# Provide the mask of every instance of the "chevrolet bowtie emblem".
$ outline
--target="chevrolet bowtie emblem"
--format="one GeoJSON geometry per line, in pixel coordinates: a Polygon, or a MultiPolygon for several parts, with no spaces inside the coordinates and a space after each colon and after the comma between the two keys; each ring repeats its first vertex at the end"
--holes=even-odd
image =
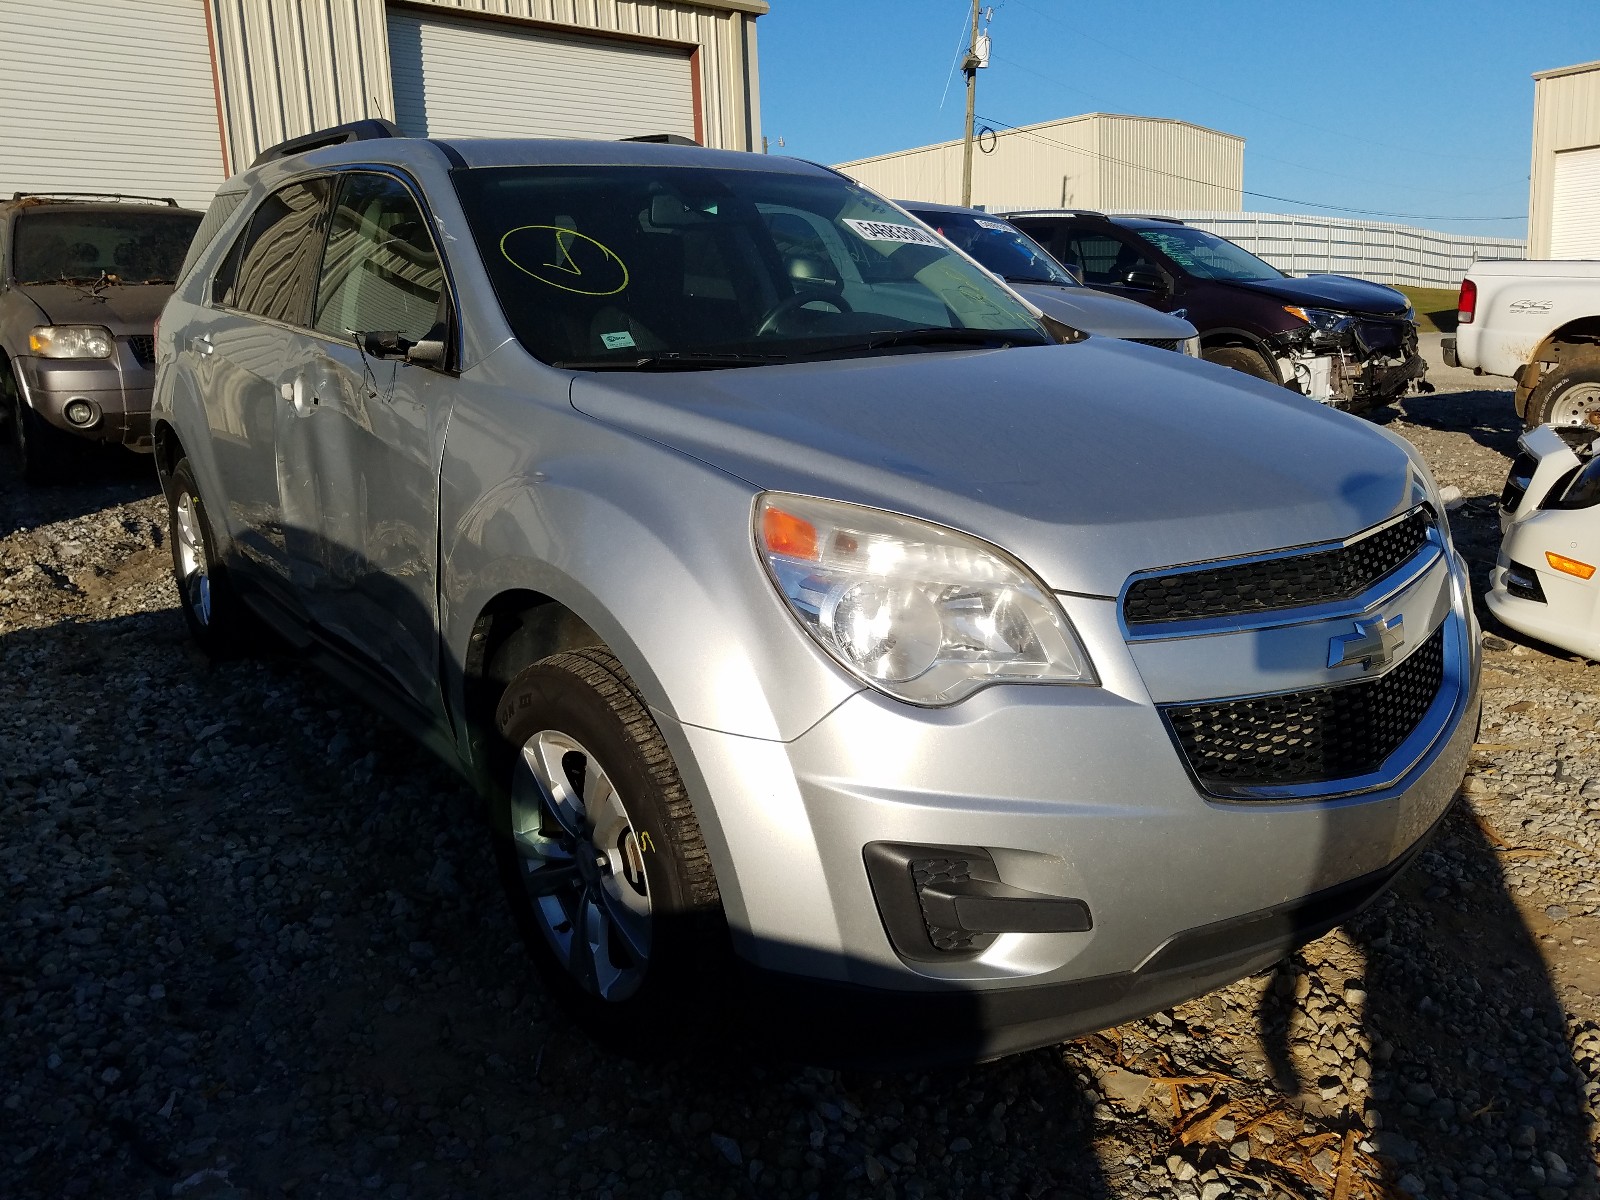
{"type": "Polygon", "coordinates": [[[1365,669],[1388,666],[1404,643],[1403,618],[1397,615],[1391,618],[1380,617],[1367,621],[1355,621],[1355,634],[1338,636],[1330,639],[1328,664],[1330,668],[1359,664],[1365,669]]]}

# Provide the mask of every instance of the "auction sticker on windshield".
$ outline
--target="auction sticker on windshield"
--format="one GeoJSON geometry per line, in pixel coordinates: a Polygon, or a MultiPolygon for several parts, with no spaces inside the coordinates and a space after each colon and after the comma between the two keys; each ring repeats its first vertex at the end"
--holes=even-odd
{"type": "Polygon", "coordinates": [[[868,221],[846,218],[843,222],[859,236],[869,241],[915,244],[941,247],[942,243],[931,233],[925,230],[895,223],[868,221]]]}

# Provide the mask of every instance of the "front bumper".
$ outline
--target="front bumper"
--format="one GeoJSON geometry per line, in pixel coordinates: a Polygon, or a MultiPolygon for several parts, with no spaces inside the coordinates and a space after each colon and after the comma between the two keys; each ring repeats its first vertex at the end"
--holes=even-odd
{"type": "Polygon", "coordinates": [[[1542,508],[1547,496],[1582,462],[1561,432],[1544,425],[1524,434],[1501,500],[1502,541],[1485,601],[1491,613],[1511,628],[1562,649],[1600,661],[1600,571],[1587,580],[1554,569],[1546,555],[1550,552],[1585,563],[1600,565],[1600,508],[1574,509],[1542,508]]]}
{"type": "Polygon", "coordinates": [[[1321,331],[1307,325],[1279,335],[1267,343],[1283,379],[1311,398],[1338,407],[1364,408],[1385,404],[1402,396],[1414,386],[1421,391],[1433,390],[1426,380],[1427,363],[1419,352],[1414,322],[1367,320],[1351,317],[1339,331],[1321,331]]]}
{"type": "MultiPolygon", "coordinates": [[[[893,1010],[900,1001],[967,1013],[965,1054],[994,1055],[1049,1042],[1165,1007],[1262,967],[1371,899],[1439,820],[1458,788],[1477,726],[1479,653],[1460,561],[1448,554],[1414,585],[1422,599],[1385,597],[1386,612],[1406,608],[1408,625],[1439,609],[1460,670],[1423,748],[1400,773],[1361,792],[1240,801],[1205,795],[1191,778],[1157,708],[1204,654],[1224,653],[1247,672],[1284,650],[1326,655],[1328,629],[1350,630],[1347,618],[1277,629],[1203,638],[1162,660],[1159,644],[1127,645],[1114,601],[1064,596],[1069,615],[1094,656],[1100,688],[996,686],[948,709],[918,710],[863,691],[789,744],[737,737],[658,719],[697,798],[740,955],[765,973],[832,983],[893,1010]],[[1002,932],[968,953],[916,955],[900,942],[867,866],[872,847],[880,845],[981,848],[1006,888],[1027,895],[1080,900],[1093,918],[1085,931],[1002,932]]],[[[1226,695],[1251,690],[1230,679],[1226,695]]]]}
{"type": "Polygon", "coordinates": [[[150,410],[154,379],[152,369],[138,361],[125,340],[119,340],[116,356],[103,360],[57,359],[21,356],[12,360],[24,402],[52,426],[82,439],[145,448],[150,444],[150,410]],[[67,420],[64,412],[69,402],[82,398],[94,406],[96,416],[92,423],[81,427],[67,420]]]}

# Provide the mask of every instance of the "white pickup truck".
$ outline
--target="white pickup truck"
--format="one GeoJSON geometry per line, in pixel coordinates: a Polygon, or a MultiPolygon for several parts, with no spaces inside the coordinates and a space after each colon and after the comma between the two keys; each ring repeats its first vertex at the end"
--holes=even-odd
{"type": "Polygon", "coordinates": [[[1461,284],[1457,335],[1444,338],[1443,348],[1446,365],[1468,367],[1480,373],[1506,376],[1516,380],[1515,407],[1529,429],[1542,424],[1600,427],[1600,261],[1491,260],[1475,263],[1461,284]]]}

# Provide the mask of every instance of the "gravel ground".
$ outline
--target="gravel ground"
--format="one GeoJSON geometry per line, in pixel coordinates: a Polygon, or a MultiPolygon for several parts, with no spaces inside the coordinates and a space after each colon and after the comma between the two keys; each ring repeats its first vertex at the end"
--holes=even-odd
{"type": "MultiPolygon", "coordinates": [[[[169,580],[164,509],[140,461],[80,486],[28,493],[0,461],[0,1014],[0,1197],[607,1197],[878,1196],[1057,1197],[1521,1197],[1566,1200],[1600,1197],[1594,1123],[1600,1106],[1600,670],[1490,627],[1485,723],[1461,806],[1390,898],[1270,972],[1156,1016],[1081,1041],[958,1072],[879,1075],[790,1067],[773,1060],[634,1063],[596,1049],[540,994],[495,887],[486,845],[461,784],[330,682],[280,656],[213,667],[190,649],[169,580]]],[[[1382,416],[1466,496],[1453,521],[1481,589],[1496,546],[1494,506],[1516,431],[1508,397],[1461,372],[1436,372],[1443,389],[1382,416]]]]}

